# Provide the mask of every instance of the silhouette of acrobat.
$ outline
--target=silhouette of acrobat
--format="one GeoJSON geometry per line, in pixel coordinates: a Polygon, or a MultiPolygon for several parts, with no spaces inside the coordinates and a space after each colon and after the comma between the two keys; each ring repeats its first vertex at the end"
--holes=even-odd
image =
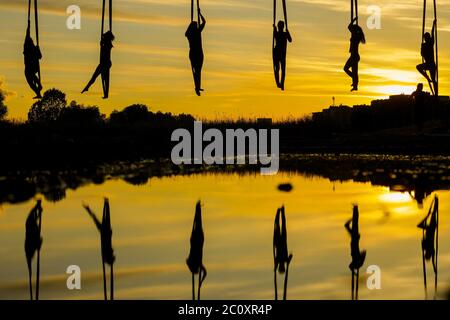
{"type": "Polygon", "coordinates": [[[41,236],[42,207],[41,200],[38,200],[35,206],[30,212],[27,218],[26,223],[26,228],[25,245],[24,245],[26,257],[29,276],[29,286],[30,300],[33,300],[32,272],[32,261],[36,252],[38,256],[37,258],[36,277],[36,291],[35,296],[36,300],[39,300],[39,282],[40,260],[40,251],[42,244],[43,240],[41,236]]]}
{"type": "Polygon", "coordinates": [[[348,26],[348,29],[351,33],[350,46],[349,53],[350,51],[350,56],[345,65],[344,70],[348,76],[352,78],[352,87],[351,91],[357,91],[358,89],[359,78],[358,71],[358,65],[360,60],[359,49],[359,44],[361,43],[365,44],[366,42],[364,33],[361,27],[357,23],[357,18],[354,18],[348,26]]]}
{"type": "Polygon", "coordinates": [[[202,44],[202,38],[201,34],[205,27],[206,21],[199,8],[198,10],[198,14],[201,20],[201,24],[196,21],[191,21],[185,34],[185,35],[188,40],[190,48],[189,55],[195,86],[195,91],[198,96],[201,96],[201,91],[205,91],[201,87],[201,74],[204,60],[204,56],[202,44]]]}
{"type": "Polygon", "coordinates": [[[97,77],[101,75],[102,81],[103,92],[104,94],[103,99],[107,99],[109,96],[110,74],[110,70],[112,66],[111,53],[113,46],[112,42],[114,41],[115,37],[111,31],[107,31],[102,35],[100,43],[100,62],[87,85],[83,90],[82,93],[87,92],[91,86],[95,83],[97,77]]]}
{"type": "Polygon", "coordinates": [[[105,198],[104,203],[102,221],[100,222],[93,211],[92,211],[88,205],[83,205],[83,206],[93,220],[100,234],[101,238],[101,251],[103,272],[104,292],[104,299],[107,300],[106,272],[105,267],[105,263],[110,266],[110,300],[114,300],[114,286],[113,265],[115,261],[115,257],[114,252],[112,245],[112,231],[110,215],[110,209],[109,200],[105,198]]]}
{"type": "Polygon", "coordinates": [[[432,90],[434,95],[437,90],[436,70],[435,53],[434,55],[435,38],[436,20],[434,20],[433,23],[431,34],[428,32],[424,33],[422,42],[421,47],[421,55],[423,59],[423,63],[416,66],[417,70],[421,73],[430,84],[432,90]],[[427,74],[427,70],[428,71],[430,75],[427,74]]]}
{"type": "Polygon", "coordinates": [[[199,200],[196,205],[195,215],[190,239],[190,252],[188,257],[186,261],[188,267],[192,274],[192,292],[193,300],[196,300],[195,295],[195,274],[198,274],[199,280],[197,298],[197,300],[200,300],[200,293],[202,284],[206,277],[207,273],[205,266],[203,264],[203,256],[204,234],[202,226],[201,202],[199,200]]]}
{"type": "Polygon", "coordinates": [[[277,25],[278,26],[273,25],[273,35],[275,42],[273,50],[273,59],[275,78],[277,87],[284,91],[285,84],[286,70],[287,43],[289,41],[291,44],[292,40],[289,30],[284,31],[285,23],[284,21],[280,20],[277,25]],[[280,71],[281,73],[281,81],[280,78],[280,71]]]}
{"type": "Polygon", "coordinates": [[[287,294],[287,290],[288,272],[290,263],[294,255],[288,253],[287,234],[286,218],[285,214],[285,210],[284,206],[277,210],[277,211],[274,223],[273,248],[274,260],[274,277],[275,299],[276,301],[278,298],[276,274],[277,270],[281,274],[285,274],[285,278],[283,296],[283,300],[286,300],[287,294]],[[280,221],[280,216],[281,218],[281,224],[280,221]]]}
{"type": "Polygon", "coordinates": [[[351,237],[351,254],[352,260],[349,267],[352,273],[352,300],[358,299],[359,270],[364,263],[366,256],[366,250],[360,251],[359,243],[360,239],[359,226],[359,213],[358,206],[354,204],[353,210],[353,214],[352,219],[350,219],[345,223],[345,227],[351,237]],[[356,289],[355,286],[355,280],[356,282],[356,289]]]}
{"type": "Polygon", "coordinates": [[[25,76],[28,83],[30,87],[36,95],[33,99],[38,99],[42,98],[41,94],[42,86],[41,81],[39,76],[40,70],[40,64],[39,60],[42,59],[42,55],[39,46],[34,44],[34,42],[30,34],[30,24],[28,24],[26,35],[24,43],[24,48],[23,52],[24,56],[25,72],[25,76]]]}

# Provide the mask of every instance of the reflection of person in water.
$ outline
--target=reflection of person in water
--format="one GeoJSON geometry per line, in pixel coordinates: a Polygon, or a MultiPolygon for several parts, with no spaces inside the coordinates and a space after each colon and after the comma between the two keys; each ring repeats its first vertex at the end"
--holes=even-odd
{"type": "MultiPolygon", "coordinates": [[[[25,250],[29,276],[29,281],[30,299],[33,299],[32,288],[32,261],[36,253],[40,251],[42,244],[43,240],[41,234],[40,226],[42,215],[42,210],[41,201],[39,200],[36,205],[31,211],[28,216],[26,222],[25,250]]],[[[36,284],[36,298],[38,298],[38,283],[39,279],[37,277],[36,284]]],[[[39,264],[39,258],[38,261],[39,264]]]]}
{"type": "Polygon", "coordinates": [[[101,47],[100,52],[100,62],[90,80],[86,86],[81,93],[87,92],[92,85],[101,74],[103,90],[104,94],[103,99],[107,99],[109,95],[110,74],[110,70],[112,65],[111,58],[111,53],[113,46],[112,42],[114,41],[115,37],[111,31],[106,31],[102,36],[100,44],[101,47]]]}
{"type": "Polygon", "coordinates": [[[108,199],[105,199],[105,206],[103,214],[102,221],[100,222],[89,206],[85,205],[84,207],[93,220],[97,228],[100,233],[101,238],[101,242],[102,258],[107,264],[112,265],[115,261],[114,251],[112,245],[112,230],[110,218],[109,207],[109,203],[108,199]]]}
{"type": "Polygon", "coordinates": [[[424,256],[427,261],[432,260],[432,263],[434,272],[438,271],[437,270],[436,259],[436,252],[435,248],[436,240],[437,220],[437,216],[438,212],[436,202],[430,209],[426,217],[418,224],[418,228],[423,229],[424,235],[422,241],[422,249],[424,253],[424,256]]]}
{"type": "Polygon", "coordinates": [[[277,27],[273,25],[274,31],[273,29],[274,34],[275,44],[273,55],[275,76],[276,84],[279,89],[284,90],[286,69],[287,41],[292,42],[292,38],[290,34],[289,30],[284,31],[285,24],[284,21],[278,21],[277,27]],[[281,81],[280,78],[280,70],[281,72],[281,81]]]}
{"type": "Polygon", "coordinates": [[[192,274],[193,284],[193,297],[195,300],[194,278],[194,274],[199,274],[198,299],[200,299],[200,290],[201,286],[207,275],[206,267],[203,264],[203,256],[204,234],[202,226],[201,203],[199,200],[196,205],[196,209],[195,214],[190,241],[190,252],[186,262],[192,274]]]}
{"type": "Polygon", "coordinates": [[[349,266],[352,273],[352,300],[354,299],[358,300],[359,274],[359,269],[363,266],[366,256],[366,250],[361,251],[359,245],[360,238],[359,229],[359,215],[358,206],[354,204],[353,211],[353,215],[351,219],[345,223],[345,227],[351,237],[351,252],[352,260],[349,266]]]}
{"type": "Polygon", "coordinates": [[[284,206],[277,210],[277,211],[274,223],[273,248],[274,262],[274,280],[275,300],[279,299],[278,298],[277,277],[277,271],[281,274],[285,274],[283,296],[283,300],[286,300],[287,294],[287,287],[288,279],[289,265],[294,255],[288,253],[287,234],[287,228],[286,223],[285,210],[284,206]],[[281,217],[281,223],[279,222],[281,217]]]}
{"type": "Polygon", "coordinates": [[[366,41],[364,33],[361,27],[357,23],[357,18],[354,18],[350,24],[349,23],[348,29],[351,33],[350,46],[349,53],[350,51],[350,56],[346,63],[344,67],[344,71],[352,78],[352,87],[351,91],[357,91],[358,89],[359,78],[358,71],[358,65],[360,60],[359,49],[359,44],[361,43],[365,44],[366,41]]]}
{"type": "Polygon", "coordinates": [[[273,241],[274,251],[274,260],[275,270],[277,270],[281,273],[285,273],[287,267],[292,259],[293,255],[288,253],[287,238],[286,219],[284,206],[283,208],[277,210],[274,226],[274,237],[273,241]],[[280,223],[280,215],[281,217],[281,226],[280,223]]]}
{"type": "Polygon", "coordinates": [[[366,255],[366,250],[360,251],[359,244],[360,239],[359,228],[359,215],[358,206],[355,205],[353,208],[353,218],[346,222],[345,227],[351,237],[351,251],[352,261],[349,266],[350,270],[354,271],[361,268],[364,263],[366,255]]]}
{"type": "Polygon", "coordinates": [[[24,43],[24,48],[23,52],[24,56],[25,72],[25,76],[28,83],[31,89],[35,92],[36,96],[33,98],[38,99],[42,98],[41,93],[42,87],[41,82],[39,76],[40,64],[39,60],[42,59],[42,55],[39,46],[35,45],[30,35],[30,26],[28,26],[24,43]]]}
{"type": "Polygon", "coordinates": [[[201,34],[205,27],[206,21],[200,10],[198,11],[201,21],[200,26],[196,21],[192,21],[189,26],[185,34],[188,40],[190,48],[189,57],[191,64],[195,86],[195,91],[198,96],[200,96],[203,90],[201,87],[201,76],[204,59],[204,56],[202,44],[202,38],[201,34]]]}
{"type": "Polygon", "coordinates": [[[105,198],[104,203],[102,221],[100,221],[95,214],[88,205],[83,205],[85,209],[88,213],[94,222],[97,228],[100,233],[101,241],[101,253],[102,259],[104,294],[104,299],[107,300],[107,293],[106,276],[105,263],[110,266],[110,300],[114,300],[114,279],[113,266],[115,261],[115,257],[114,252],[112,245],[112,231],[110,215],[110,209],[109,200],[105,198]]]}

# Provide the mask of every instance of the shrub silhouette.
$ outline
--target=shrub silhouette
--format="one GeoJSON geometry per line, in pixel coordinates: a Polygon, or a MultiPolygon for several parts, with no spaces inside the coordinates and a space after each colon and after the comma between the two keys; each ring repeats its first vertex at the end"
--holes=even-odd
{"type": "Polygon", "coordinates": [[[2,120],[6,117],[7,113],[8,112],[7,107],[4,103],[5,97],[5,95],[1,89],[0,90],[0,120],[2,120]]]}
{"type": "Polygon", "coordinates": [[[44,93],[43,98],[33,104],[28,114],[28,122],[47,122],[56,121],[59,117],[63,109],[67,106],[66,95],[61,91],[57,89],[53,88],[48,90],[44,93]]]}

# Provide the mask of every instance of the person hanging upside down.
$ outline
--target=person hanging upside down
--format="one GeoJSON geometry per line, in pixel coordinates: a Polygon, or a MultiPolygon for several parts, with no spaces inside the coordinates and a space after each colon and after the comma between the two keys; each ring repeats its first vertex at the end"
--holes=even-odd
{"type": "Polygon", "coordinates": [[[430,210],[425,218],[419,223],[417,227],[424,230],[424,237],[422,241],[422,249],[424,253],[425,260],[432,260],[433,269],[436,273],[437,268],[436,261],[436,251],[435,247],[437,224],[437,211],[435,207],[431,210],[430,210]]]}
{"type": "Polygon", "coordinates": [[[189,26],[185,34],[189,42],[190,50],[189,57],[191,64],[195,86],[195,91],[198,96],[200,96],[203,90],[201,87],[201,75],[204,59],[204,55],[202,45],[202,40],[201,33],[205,27],[206,21],[199,9],[198,13],[201,19],[200,26],[196,21],[192,21],[189,26]]]}
{"type": "Polygon", "coordinates": [[[357,91],[358,89],[359,78],[358,71],[358,65],[360,60],[359,49],[359,44],[361,43],[365,44],[366,42],[364,33],[361,27],[356,23],[357,19],[355,17],[348,26],[349,31],[351,32],[350,47],[350,56],[346,63],[344,67],[344,71],[352,78],[352,87],[351,91],[357,91]]]}
{"type": "Polygon", "coordinates": [[[30,87],[35,93],[36,95],[33,99],[38,99],[42,98],[41,93],[42,87],[41,82],[39,76],[40,65],[39,60],[42,59],[42,55],[39,46],[35,45],[30,35],[30,26],[28,26],[24,43],[24,48],[23,55],[24,53],[25,75],[26,79],[30,87]]]}
{"type": "Polygon", "coordinates": [[[351,237],[351,254],[352,260],[348,268],[353,272],[361,268],[364,263],[366,256],[366,251],[364,250],[361,251],[359,245],[360,238],[359,227],[359,215],[358,206],[355,205],[353,209],[353,217],[345,223],[345,227],[348,233],[351,237]]]}
{"type": "Polygon", "coordinates": [[[275,46],[273,50],[273,58],[275,77],[276,83],[278,88],[284,90],[286,70],[287,41],[292,42],[292,38],[288,30],[284,31],[285,24],[284,21],[279,21],[277,25],[278,25],[278,31],[276,26],[273,25],[274,32],[275,46]],[[280,70],[281,72],[281,82],[280,79],[280,70]]]}
{"type": "Polygon", "coordinates": [[[103,92],[104,94],[103,99],[107,99],[109,95],[110,73],[110,69],[112,65],[111,58],[111,53],[113,46],[112,42],[114,41],[115,37],[111,31],[106,31],[102,36],[100,44],[100,62],[90,80],[86,86],[81,93],[87,92],[92,85],[96,80],[99,75],[101,75],[102,81],[103,92]]]}
{"type": "Polygon", "coordinates": [[[431,35],[429,32],[425,32],[421,46],[421,55],[424,62],[416,66],[417,69],[427,80],[432,85],[433,93],[437,93],[436,69],[436,65],[435,61],[434,52],[435,39],[434,39],[436,24],[436,20],[434,20],[431,35]],[[427,74],[427,70],[431,74],[429,75],[427,74]]]}
{"type": "Polygon", "coordinates": [[[283,207],[279,209],[278,208],[274,224],[274,237],[273,241],[274,253],[274,270],[276,271],[278,270],[281,274],[285,273],[294,255],[288,253],[287,238],[286,220],[285,213],[285,208],[283,207]],[[280,214],[281,216],[281,225],[280,222],[280,214]]]}
{"type": "Polygon", "coordinates": [[[190,242],[190,252],[188,257],[186,261],[188,267],[192,274],[199,274],[200,280],[200,287],[207,275],[207,271],[203,263],[203,256],[204,234],[202,224],[201,208],[201,204],[199,201],[196,206],[195,216],[191,235],[190,242]]]}

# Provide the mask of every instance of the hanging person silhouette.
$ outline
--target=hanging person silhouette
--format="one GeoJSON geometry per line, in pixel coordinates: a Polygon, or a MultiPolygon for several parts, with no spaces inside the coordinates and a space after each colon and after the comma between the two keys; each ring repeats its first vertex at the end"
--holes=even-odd
{"type": "Polygon", "coordinates": [[[36,45],[31,36],[30,28],[31,24],[31,11],[32,1],[30,0],[28,2],[28,20],[26,34],[23,47],[23,51],[25,68],[25,75],[27,82],[36,95],[33,99],[38,99],[42,98],[41,93],[42,88],[40,70],[40,64],[39,60],[41,60],[42,56],[39,45],[39,33],[38,10],[38,5],[37,0],[34,1],[34,17],[35,29],[36,45]]]}
{"type": "Polygon", "coordinates": [[[437,91],[436,68],[435,56],[434,52],[435,48],[435,32],[437,21],[434,19],[431,34],[428,32],[424,33],[422,42],[421,47],[421,55],[423,59],[423,63],[416,66],[417,70],[423,75],[432,86],[433,94],[437,91]],[[431,74],[429,75],[427,74],[427,70],[431,74]]]}
{"type": "Polygon", "coordinates": [[[360,60],[359,49],[359,44],[361,43],[365,44],[366,42],[364,33],[361,27],[357,23],[357,17],[354,17],[348,26],[348,29],[351,33],[350,46],[349,53],[350,51],[350,56],[345,65],[344,70],[348,76],[352,78],[352,87],[351,91],[357,91],[358,89],[359,78],[358,71],[358,65],[360,60]]]}
{"type": "Polygon", "coordinates": [[[201,87],[201,74],[204,60],[204,56],[202,44],[202,39],[201,34],[205,27],[206,21],[199,8],[198,9],[198,14],[200,22],[195,21],[191,21],[185,34],[185,35],[188,40],[190,48],[189,55],[195,86],[195,91],[198,97],[201,95],[201,91],[205,91],[201,87]]]}
{"type": "Polygon", "coordinates": [[[111,53],[113,46],[112,42],[114,41],[115,37],[111,31],[107,31],[102,35],[100,43],[100,62],[90,80],[86,86],[81,93],[87,92],[91,86],[95,83],[96,79],[101,75],[102,80],[103,92],[104,94],[103,99],[107,99],[109,96],[110,70],[112,66],[111,57],[111,53]]]}
{"type": "Polygon", "coordinates": [[[200,295],[201,287],[207,275],[206,269],[203,263],[203,257],[204,235],[202,224],[201,202],[199,200],[196,205],[195,214],[191,235],[190,240],[190,251],[186,263],[192,275],[192,288],[193,300],[195,300],[195,274],[198,274],[199,282],[198,287],[197,300],[200,300],[200,295]]]}
{"type": "Polygon", "coordinates": [[[292,42],[292,38],[288,29],[284,32],[285,22],[280,20],[277,25],[278,26],[273,25],[274,33],[273,38],[274,36],[275,44],[273,50],[274,70],[277,87],[284,91],[285,80],[286,74],[286,64],[287,46],[287,42],[292,42]],[[280,78],[280,71],[281,73],[281,81],[280,78]]]}

